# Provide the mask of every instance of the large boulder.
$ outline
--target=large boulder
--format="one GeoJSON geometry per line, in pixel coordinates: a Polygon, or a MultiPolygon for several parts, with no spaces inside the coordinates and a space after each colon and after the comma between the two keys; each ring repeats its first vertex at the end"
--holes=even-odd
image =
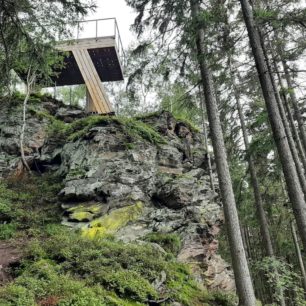
{"type": "MultiPolygon", "coordinates": [[[[222,208],[216,193],[211,190],[207,166],[207,152],[205,152],[202,136],[188,123],[175,119],[169,112],[163,112],[141,118],[124,120],[114,117],[87,117],[82,111],[57,104],[53,99],[29,105],[25,142],[25,152],[32,169],[39,172],[52,171],[63,179],[63,187],[58,196],[63,210],[63,224],[81,229],[82,234],[90,239],[107,235],[113,235],[126,242],[148,240],[148,236],[153,234],[170,235],[178,235],[180,242],[176,255],[180,261],[190,263],[197,279],[215,289],[230,290],[234,289],[232,273],[227,264],[217,254],[218,245],[217,240],[219,230],[223,222],[222,208]]],[[[23,171],[19,151],[19,137],[22,118],[22,100],[15,104],[5,103],[0,105],[0,177],[23,171]]]]}

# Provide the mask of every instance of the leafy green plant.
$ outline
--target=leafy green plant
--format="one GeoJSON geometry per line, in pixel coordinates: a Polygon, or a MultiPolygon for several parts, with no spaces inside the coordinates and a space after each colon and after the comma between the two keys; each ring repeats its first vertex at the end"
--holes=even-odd
{"type": "Polygon", "coordinates": [[[9,224],[0,224],[0,240],[6,240],[12,238],[16,233],[16,224],[12,223],[7,223],[9,224]]]}

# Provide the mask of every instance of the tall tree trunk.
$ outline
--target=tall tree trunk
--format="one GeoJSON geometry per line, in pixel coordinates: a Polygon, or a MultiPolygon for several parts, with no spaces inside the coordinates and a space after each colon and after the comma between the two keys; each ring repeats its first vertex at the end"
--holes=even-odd
{"type": "Polygon", "coordinates": [[[258,31],[254,19],[252,10],[248,0],[240,0],[243,14],[247,28],[252,49],[255,60],[263,94],[265,100],[272,129],[286,181],[289,197],[292,204],[294,213],[297,223],[299,232],[303,242],[304,247],[306,250],[306,205],[305,201],[292,155],[289,146],[284,127],[282,122],[269,73],[263,52],[258,31]]]}
{"type": "Polygon", "coordinates": [[[303,144],[304,150],[306,153],[306,135],[305,128],[301,112],[298,103],[293,84],[288,65],[286,61],[284,60],[283,53],[281,53],[281,58],[286,80],[288,86],[290,97],[293,107],[296,119],[297,120],[300,132],[302,144],[303,144]]]}
{"type": "MultiPolygon", "coordinates": [[[[269,230],[269,226],[266,214],[264,210],[262,199],[260,191],[259,184],[255,167],[252,154],[249,152],[249,145],[248,134],[244,116],[234,77],[231,64],[231,60],[229,58],[229,64],[230,70],[232,77],[232,82],[234,89],[234,93],[241,126],[246,151],[247,151],[248,162],[255,201],[256,210],[259,221],[262,243],[264,247],[265,255],[274,258],[275,255],[273,247],[272,241],[269,230]]],[[[280,305],[282,306],[286,305],[284,296],[282,288],[276,288],[275,290],[277,291],[280,298],[280,305]]],[[[278,271],[275,271],[276,275],[278,275],[278,271]]],[[[279,279],[279,277],[276,278],[279,279]]]]}
{"type": "Polygon", "coordinates": [[[208,140],[207,129],[205,121],[205,102],[202,94],[201,87],[199,87],[199,94],[201,110],[203,130],[205,144],[205,148],[207,155],[208,166],[210,181],[210,183],[212,191],[215,191],[214,184],[213,174],[212,169],[211,160],[211,156],[209,151],[208,140]]]}
{"type": "Polygon", "coordinates": [[[272,54],[273,62],[273,67],[277,75],[278,81],[280,88],[281,92],[281,96],[287,115],[293,135],[293,138],[296,144],[301,161],[303,165],[304,170],[304,174],[306,170],[306,158],[304,149],[301,140],[298,130],[295,124],[295,123],[285,91],[285,86],[282,79],[277,63],[276,59],[276,55],[270,43],[270,49],[272,54]]]}
{"type": "Polygon", "coordinates": [[[265,251],[266,256],[274,256],[274,253],[272,241],[269,230],[269,227],[265,211],[264,211],[262,198],[261,195],[256,171],[254,163],[252,154],[250,154],[249,149],[250,147],[249,142],[249,138],[246,125],[241,103],[233,72],[232,70],[231,59],[229,59],[229,63],[230,73],[232,77],[232,82],[236,104],[240,121],[243,137],[249,168],[252,186],[255,200],[255,204],[258,217],[259,221],[263,244],[265,251]]]}
{"type": "Polygon", "coordinates": [[[242,239],[234,194],[227,159],[220,119],[214,89],[212,74],[205,58],[206,53],[205,46],[205,35],[203,27],[197,23],[200,10],[198,0],[190,0],[191,6],[191,12],[193,20],[197,27],[196,31],[198,60],[200,68],[204,92],[206,106],[214,150],[220,189],[227,228],[227,232],[231,253],[233,268],[235,276],[237,291],[239,297],[240,305],[249,306],[255,306],[256,302],[253,286],[250,274],[242,239]]]}
{"type": "Polygon", "coordinates": [[[300,110],[295,92],[293,85],[292,79],[289,71],[289,67],[286,60],[284,56],[285,50],[284,52],[284,47],[279,38],[278,31],[275,27],[276,26],[272,26],[274,32],[275,38],[277,41],[276,46],[278,54],[279,57],[282,64],[288,89],[289,89],[289,93],[298,125],[300,133],[300,139],[303,147],[303,151],[306,152],[306,133],[303,119],[300,110]]]}
{"type": "Polygon", "coordinates": [[[305,268],[301,252],[297,236],[295,229],[294,223],[292,220],[291,225],[291,227],[292,235],[296,251],[296,252],[298,259],[299,264],[301,273],[302,275],[302,282],[305,294],[306,294],[306,275],[305,268]]]}
{"type": "Polygon", "coordinates": [[[280,93],[276,84],[270,63],[269,58],[263,38],[262,30],[258,30],[259,35],[261,42],[261,44],[266,63],[275,97],[279,109],[280,117],[281,117],[285,132],[294,162],[300,183],[302,189],[304,193],[304,198],[306,195],[306,183],[305,172],[298,153],[296,145],[293,138],[284,107],[282,100],[280,96],[280,93]]]}

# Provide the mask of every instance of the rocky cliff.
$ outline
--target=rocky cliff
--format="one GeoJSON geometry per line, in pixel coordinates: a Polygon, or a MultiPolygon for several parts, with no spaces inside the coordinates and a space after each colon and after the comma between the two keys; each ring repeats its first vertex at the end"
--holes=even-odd
{"type": "MultiPolygon", "coordinates": [[[[188,123],[174,118],[170,113],[163,112],[132,119],[114,117],[86,116],[81,110],[65,106],[59,102],[47,97],[32,97],[28,110],[25,149],[28,162],[33,172],[38,175],[51,172],[62,179],[63,185],[56,200],[62,209],[62,223],[70,227],[80,229],[81,235],[90,239],[101,238],[112,235],[125,242],[136,241],[149,241],[163,252],[163,237],[179,237],[173,245],[177,260],[191,264],[194,276],[208,287],[228,291],[234,288],[232,273],[229,267],[217,253],[218,246],[217,235],[223,222],[222,209],[217,194],[210,189],[206,157],[201,134],[188,123]]],[[[21,103],[16,97],[13,101],[0,101],[0,177],[5,178],[22,176],[24,172],[19,155],[19,135],[21,123],[21,103]]]]}

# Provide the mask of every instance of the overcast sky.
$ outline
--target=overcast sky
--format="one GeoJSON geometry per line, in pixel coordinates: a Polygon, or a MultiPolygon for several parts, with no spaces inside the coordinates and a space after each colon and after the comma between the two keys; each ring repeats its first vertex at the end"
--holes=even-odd
{"type": "Polygon", "coordinates": [[[135,39],[133,34],[130,30],[130,27],[133,22],[136,15],[131,8],[127,6],[125,0],[96,0],[97,6],[98,6],[97,11],[93,14],[89,15],[86,19],[91,19],[106,18],[115,17],[117,20],[124,47],[127,48],[130,43],[135,39]]]}

